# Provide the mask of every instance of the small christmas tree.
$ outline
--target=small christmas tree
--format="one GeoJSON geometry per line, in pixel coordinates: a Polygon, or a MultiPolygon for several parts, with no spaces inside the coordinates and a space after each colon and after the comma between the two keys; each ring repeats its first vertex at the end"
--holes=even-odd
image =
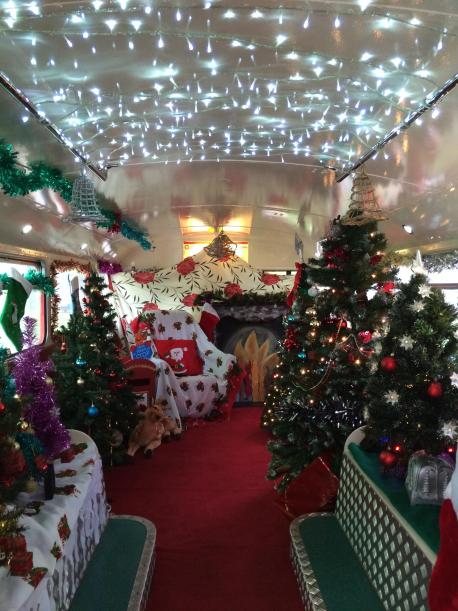
{"type": "Polygon", "coordinates": [[[67,327],[61,330],[62,337],[61,352],[56,354],[54,358],[58,375],[56,383],[60,403],[62,407],[62,419],[68,427],[86,431],[94,439],[104,460],[114,459],[117,463],[121,460],[124,453],[123,445],[129,433],[136,424],[136,407],[135,398],[127,384],[126,373],[120,360],[115,325],[115,313],[108,300],[107,288],[102,279],[93,271],[86,280],[84,290],[84,316],[78,315],[72,316],[67,327]]]}
{"type": "Polygon", "coordinates": [[[22,403],[16,394],[14,381],[8,371],[6,360],[9,352],[4,348],[0,348],[0,504],[14,500],[19,492],[25,488],[27,472],[25,459],[21,450],[15,439],[17,428],[17,424],[21,415],[22,403]]]}
{"type": "Polygon", "coordinates": [[[23,337],[24,350],[15,357],[13,374],[15,379],[17,391],[21,396],[27,397],[29,401],[23,412],[24,421],[32,427],[36,436],[43,446],[45,455],[48,460],[52,460],[56,458],[70,446],[70,439],[69,432],[62,423],[59,416],[59,410],[56,403],[53,382],[49,375],[53,368],[52,362],[48,360],[44,361],[40,360],[40,347],[35,344],[35,331],[36,321],[26,316],[24,320],[25,326],[23,337]]]}
{"type": "Polygon", "coordinates": [[[366,428],[367,444],[371,443],[382,450],[381,459],[383,465],[389,469],[406,463],[410,455],[417,450],[424,450],[429,453],[454,452],[458,436],[458,390],[452,383],[452,374],[456,370],[458,341],[456,337],[457,325],[457,310],[452,306],[447,304],[441,291],[428,285],[425,273],[416,273],[397,295],[391,312],[389,333],[376,345],[377,359],[374,373],[367,387],[368,423],[366,428]]]}

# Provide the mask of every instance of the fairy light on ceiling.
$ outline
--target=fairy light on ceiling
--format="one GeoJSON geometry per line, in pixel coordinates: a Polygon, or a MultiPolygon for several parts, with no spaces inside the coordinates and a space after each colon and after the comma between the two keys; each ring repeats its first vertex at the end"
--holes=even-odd
{"type": "Polygon", "coordinates": [[[458,16],[425,9],[416,13],[416,3],[405,0],[403,9],[380,10],[375,0],[358,0],[352,7],[347,3],[311,0],[306,8],[230,5],[225,0],[197,3],[178,2],[170,5],[133,0],[96,0],[89,2],[59,4],[8,0],[0,3],[2,68],[13,84],[25,92],[42,117],[51,123],[93,164],[103,169],[118,164],[247,159],[277,162],[316,163],[342,170],[351,165],[452,75],[458,50],[458,16]]]}

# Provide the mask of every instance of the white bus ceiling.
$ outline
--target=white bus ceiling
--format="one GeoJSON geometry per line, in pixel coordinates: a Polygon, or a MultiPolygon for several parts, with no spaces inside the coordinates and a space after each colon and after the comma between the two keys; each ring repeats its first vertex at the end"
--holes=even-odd
{"type": "MultiPolygon", "coordinates": [[[[458,3],[454,0],[368,0],[284,2],[281,9],[271,0],[259,4],[204,0],[150,3],[131,0],[88,2],[20,2],[0,0],[0,70],[90,162],[108,176],[105,182],[89,172],[98,190],[116,201],[120,210],[147,230],[157,250],[149,252],[122,238],[61,221],[68,208],[56,194],[45,192],[13,200],[1,194],[0,243],[45,251],[80,255],[83,242],[93,254],[106,250],[127,266],[160,267],[175,263],[182,257],[182,242],[209,239],[213,228],[224,226],[233,239],[248,240],[250,264],[267,269],[285,269],[295,265],[294,233],[303,237],[306,257],[312,254],[331,217],[346,211],[352,179],[337,183],[335,179],[437,89],[458,72],[458,3]],[[28,222],[34,230],[24,236],[19,229],[28,222]]],[[[381,225],[393,248],[448,249],[458,247],[458,86],[415,124],[392,141],[364,166],[390,219],[381,225]],[[412,224],[415,233],[408,235],[401,225],[412,224]]],[[[82,164],[4,89],[0,91],[0,136],[13,144],[23,163],[41,159],[60,168],[70,177],[76,177],[82,164]]]]}

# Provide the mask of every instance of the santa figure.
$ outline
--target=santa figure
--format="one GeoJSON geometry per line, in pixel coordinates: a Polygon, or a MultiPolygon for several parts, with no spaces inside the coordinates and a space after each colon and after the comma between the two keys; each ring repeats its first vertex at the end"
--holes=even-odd
{"type": "Polygon", "coordinates": [[[165,360],[168,362],[172,369],[175,374],[182,375],[187,373],[187,368],[183,361],[184,357],[184,352],[188,349],[186,348],[176,347],[169,350],[165,356],[165,360]]]}
{"type": "Polygon", "coordinates": [[[428,596],[431,611],[458,611],[458,581],[457,577],[458,555],[458,471],[456,466],[453,475],[445,494],[446,498],[441,508],[440,517],[440,546],[438,556],[432,572],[428,596]]]}

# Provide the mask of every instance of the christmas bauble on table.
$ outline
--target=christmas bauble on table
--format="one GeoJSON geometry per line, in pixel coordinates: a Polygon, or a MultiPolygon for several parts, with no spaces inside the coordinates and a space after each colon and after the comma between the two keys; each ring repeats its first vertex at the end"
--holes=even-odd
{"type": "Polygon", "coordinates": [[[387,372],[391,372],[395,371],[397,367],[397,363],[395,358],[392,356],[386,356],[381,359],[380,364],[381,368],[385,371],[387,372]]]}

